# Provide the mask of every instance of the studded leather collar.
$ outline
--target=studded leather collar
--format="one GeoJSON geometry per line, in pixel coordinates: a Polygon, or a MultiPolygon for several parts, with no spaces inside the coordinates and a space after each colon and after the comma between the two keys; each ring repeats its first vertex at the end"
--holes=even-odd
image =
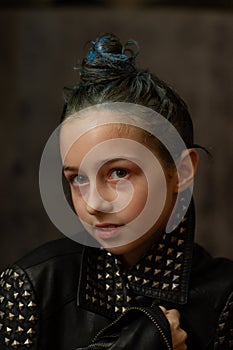
{"type": "Polygon", "coordinates": [[[176,229],[170,233],[162,235],[147,254],[134,266],[126,272],[122,270],[121,262],[117,257],[107,251],[96,248],[84,247],[78,295],[78,304],[83,308],[113,319],[123,312],[126,307],[134,305],[135,299],[139,296],[145,296],[157,301],[161,300],[178,304],[185,304],[187,299],[192,256],[194,232],[194,210],[192,202],[187,213],[187,214],[176,229]]]}

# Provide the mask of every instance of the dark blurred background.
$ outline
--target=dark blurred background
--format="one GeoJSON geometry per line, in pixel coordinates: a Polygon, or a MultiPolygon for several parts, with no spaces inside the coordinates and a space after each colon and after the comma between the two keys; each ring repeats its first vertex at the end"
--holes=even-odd
{"type": "Polygon", "coordinates": [[[137,40],[141,49],[138,64],[143,68],[148,68],[176,89],[188,104],[195,124],[196,142],[210,149],[214,159],[210,160],[202,151],[199,171],[197,176],[194,194],[196,203],[197,219],[196,240],[216,256],[233,257],[233,161],[233,73],[232,69],[233,55],[233,29],[232,0],[195,0],[176,1],[130,0],[69,1],[29,0],[25,1],[1,0],[0,5],[0,87],[1,93],[0,112],[1,120],[0,129],[1,155],[0,198],[1,228],[0,245],[0,268],[4,267],[32,249],[46,241],[63,236],[49,220],[40,199],[38,176],[40,157],[47,139],[58,124],[63,104],[62,87],[73,85],[76,81],[78,72],[73,69],[86,52],[84,48],[86,42],[93,39],[102,32],[112,32],[119,36],[123,42],[132,39],[137,40]]]}

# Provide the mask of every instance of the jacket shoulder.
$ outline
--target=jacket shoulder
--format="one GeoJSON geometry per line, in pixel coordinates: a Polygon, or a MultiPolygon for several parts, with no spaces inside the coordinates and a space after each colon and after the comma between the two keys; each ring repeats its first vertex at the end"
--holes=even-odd
{"type": "Polygon", "coordinates": [[[66,258],[69,259],[73,255],[79,254],[78,255],[82,253],[83,246],[67,238],[63,238],[45,243],[32,251],[16,262],[15,264],[22,267],[24,269],[29,269],[34,266],[42,264],[48,262],[52,260],[57,260],[58,263],[60,259],[62,260],[66,258]]]}
{"type": "Polygon", "coordinates": [[[43,313],[49,314],[54,312],[58,307],[77,298],[77,292],[79,277],[82,256],[83,246],[75,242],[65,238],[49,242],[43,245],[16,262],[16,266],[23,270],[27,277],[29,279],[36,294],[37,300],[43,313]]]}
{"type": "Polygon", "coordinates": [[[229,344],[232,344],[232,336],[233,332],[231,324],[232,324],[233,310],[232,296],[233,286],[233,263],[231,260],[224,258],[214,258],[201,247],[195,244],[193,256],[193,262],[190,280],[189,300],[187,314],[192,310],[192,320],[189,321],[187,315],[187,322],[190,322],[190,329],[193,329],[188,333],[193,333],[197,344],[204,344],[208,348],[207,344],[212,344],[211,349],[228,349],[229,344]],[[193,322],[193,320],[199,320],[198,322],[193,322]],[[200,320],[200,313],[202,316],[200,320]]]}
{"type": "Polygon", "coordinates": [[[33,350],[38,348],[38,336],[41,326],[46,320],[54,317],[66,305],[70,304],[74,305],[77,297],[77,292],[82,252],[82,246],[68,239],[62,239],[46,243],[25,256],[13,265],[6,269],[1,273],[0,310],[0,345],[1,349],[16,348],[29,348],[33,350]]]}
{"type": "Polygon", "coordinates": [[[214,258],[200,246],[196,244],[194,248],[192,269],[191,276],[191,284],[193,280],[195,285],[202,284],[206,282],[210,287],[213,287],[213,283],[217,288],[220,287],[220,293],[224,290],[232,291],[233,285],[233,261],[226,258],[218,257],[214,258]]]}

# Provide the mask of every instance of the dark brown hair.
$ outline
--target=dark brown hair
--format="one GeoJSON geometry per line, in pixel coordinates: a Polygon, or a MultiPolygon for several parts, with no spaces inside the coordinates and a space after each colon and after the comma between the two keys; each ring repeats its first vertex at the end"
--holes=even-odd
{"type": "Polygon", "coordinates": [[[91,47],[87,55],[83,60],[79,68],[80,76],[80,81],[72,88],[65,88],[65,104],[62,116],[62,121],[72,114],[79,111],[84,108],[94,105],[107,102],[125,102],[138,104],[153,109],[171,122],[177,130],[188,148],[193,147],[193,127],[192,120],[187,107],[185,103],[174,90],[156,76],[150,73],[149,71],[136,68],[135,62],[139,51],[137,43],[131,40],[124,45],[122,45],[119,39],[113,34],[106,33],[100,36],[95,41],[91,43],[91,47]]]}

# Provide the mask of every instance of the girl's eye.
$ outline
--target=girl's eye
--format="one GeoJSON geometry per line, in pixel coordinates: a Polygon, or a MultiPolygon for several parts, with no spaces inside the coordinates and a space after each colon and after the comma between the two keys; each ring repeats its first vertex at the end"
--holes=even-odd
{"type": "Polygon", "coordinates": [[[84,185],[88,183],[89,181],[87,176],[83,175],[76,175],[71,179],[71,183],[76,186],[84,185]]]}
{"type": "Polygon", "coordinates": [[[124,178],[129,175],[129,172],[127,170],[123,169],[116,169],[112,171],[111,174],[111,178],[114,179],[119,179],[124,178]]]}

